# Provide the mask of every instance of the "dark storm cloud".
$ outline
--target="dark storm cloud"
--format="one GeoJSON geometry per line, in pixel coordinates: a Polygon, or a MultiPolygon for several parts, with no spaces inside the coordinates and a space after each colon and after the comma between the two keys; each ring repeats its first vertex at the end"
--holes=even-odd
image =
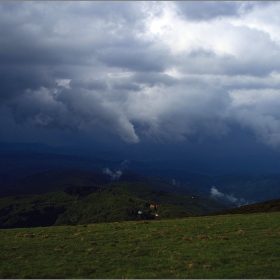
{"type": "Polygon", "coordinates": [[[4,112],[8,107],[17,124],[26,124],[53,130],[73,131],[86,133],[92,137],[99,131],[107,131],[128,142],[137,143],[143,138],[154,139],[158,141],[206,141],[210,139],[220,139],[231,131],[232,124],[251,131],[266,144],[276,147],[280,144],[280,118],[277,108],[280,64],[279,59],[280,49],[277,37],[277,25],[273,21],[266,25],[267,21],[271,20],[270,13],[277,12],[278,4],[272,9],[268,4],[259,9],[260,4],[245,2],[103,2],[5,2],[0,4],[0,101],[4,112]],[[257,25],[260,18],[264,24],[257,25]],[[242,22],[229,21],[233,18],[242,22]],[[257,14],[265,11],[262,17],[257,14]]]}
{"type": "Polygon", "coordinates": [[[101,61],[110,67],[116,67],[120,68],[134,71],[149,72],[163,72],[165,69],[166,58],[166,54],[159,49],[150,50],[146,47],[137,49],[131,49],[126,47],[124,48],[119,48],[115,47],[110,49],[101,50],[98,56],[101,61]]]}
{"type": "Polygon", "coordinates": [[[280,71],[280,65],[277,60],[279,49],[276,54],[270,53],[270,55],[267,55],[267,59],[261,57],[259,60],[255,60],[255,58],[247,58],[247,61],[242,60],[242,58],[237,58],[231,55],[212,56],[204,56],[203,52],[201,56],[197,55],[194,57],[192,53],[190,56],[186,55],[180,59],[180,69],[185,73],[194,74],[198,74],[221,75],[236,76],[240,75],[245,76],[266,76],[275,71],[280,71]]]}
{"type": "Polygon", "coordinates": [[[38,127],[55,128],[64,130],[69,129],[76,131],[78,130],[85,131],[90,135],[94,135],[95,129],[105,129],[119,135],[124,140],[128,142],[139,142],[138,136],[135,134],[133,126],[118,106],[103,96],[99,93],[96,94],[88,90],[79,88],[79,91],[65,88],[58,91],[50,91],[42,87],[39,91],[29,91],[10,102],[9,106],[17,123],[29,122],[38,127]]]}
{"type": "Polygon", "coordinates": [[[72,79],[69,84],[70,87],[74,89],[78,89],[79,90],[81,88],[91,90],[104,90],[108,89],[108,85],[106,82],[106,80],[98,79],[83,80],[79,79],[72,79]]]}
{"type": "MultiPolygon", "coordinates": [[[[119,40],[119,32],[123,37],[131,36],[131,31],[129,28],[137,18],[135,9],[134,17],[130,10],[134,5],[118,3],[118,13],[116,13],[116,3],[92,3],[84,2],[80,4],[74,3],[69,3],[65,4],[58,2],[39,2],[35,3],[5,3],[1,3],[1,8],[3,12],[0,20],[1,26],[1,48],[0,57],[1,65],[36,65],[41,67],[45,65],[54,67],[57,65],[90,65],[94,62],[96,49],[102,49],[110,44],[112,39],[117,44],[119,40]],[[100,12],[107,10],[107,17],[101,17],[100,12]],[[84,17],[82,12],[87,13],[92,17],[84,17]],[[114,22],[110,21],[106,21],[115,15],[114,22]],[[60,18],[60,13],[65,17],[60,18]]],[[[121,42],[127,43],[124,37],[121,42]]]]}
{"type": "Polygon", "coordinates": [[[64,4],[63,3],[33,3],[3,5],[2,9],[6,12],[1,21],[6,28],[1,34],[2,47],[0,53],[2,68],[0,75],[2,89],[1,98],[11,111],[17,123],[28,122],[40,127],[79,130],[86,131],[91,135],[96,128],[102,128],[116,133],[124,140],[130,142],[137,142],[138,138],[129,119],[123,111],[121,94],[115,97],[114,92],[108,92],[109,88],[133,90],[139,90],[140,85],[134,84],[122,84],[114,78],[110,79],[107,73],[109,68],[105,69],[96,61],[101,61],[106,65],[133,70],[150,71],[164,71],[164,58],[159,49],[147,51],[153,44],[148,44],[134,39],[135,31],[131,25],[136,25],[141,29],[142,25],[138,20],[144,16],[137,7],[138,3],[133,4],[99,3],[64,4]],[[64,87],[59,85],[59,81],[64,79],[69,80],[68,86],[64,87]]]}
{"type": "Polygon", "coordinates": [[[156,73],[138,73],[134,75],[132,79],[136,82],[142,84],[146,84],[151,87],[155,86],[157,84],[162,84],[168,86],[174,85],[179,82],[179,80],[171,76],[166,74],[156,73]]]}
{"type": "Polygon", "coordinates": [[[118,90],[135,91],[139,92],[145,88],[151,88],[157,86],[155,85],[162,86],[172,86],[180,83],[181,82],[177,79],[167,74],[157,73],[153,72],[151,73],[141,72],[131,75],[129,78],[119,78],[117,82],[116,80],[113,88],[118,90]]]}
{"type": "Polygon", "coordinates": [[[2,65],[0,68],[0,105],[8,101],[16,95],[23,94],[23,90],[27,89],[31,89],[35,90],[42,86],[48,87],[52,87],[56,84],[54,79],[49,72],[44,69],[44,67],[38,67],[31,65],[27,65],[23,66],[19,65],[16,66],[12,65],[2,65]]]}
{"type": "Polygon", "coordinates": [[[132,83],[118,83],[120,84],[115,84],[114,87],[114,89],[120,90],[133,91],[140,91],[141,89],[141,88],[138,84],[132,83]]]}
{"type": "Polygon", "coordinates": [[[226,119],[226,108],[230,103],[230,99],[227,92],[209,83],[202,83],[199,85],[192,85],[189,83],[182,83],[173,87],[172,88],[172,93],[168,94],[163,92],[162,99],[165,99],[164,104],[159,104],[165,109],[163,115],[160,111],[156,125],[152,125],[152,135],[156,135],[156,137],[176,140],[196,139],[196,141],[203,141],[209,138],[218,138],[226,133],[228,130],[226,119]]]}
{"type": "Polygon", "coordinates": [[[176,3],[178,9],[178,13],[190,20],[199,21],[205,21],[214,19],[218,17],[239,16],[252,10],[254,6],[253,2],[226,1],[207,1],[203,2],[203,6],[202,4],[196,1],[181,1],[176,3]]]}
{"type": "Polygon", "coordinates": [[[106,2],[100,1],[90,3],[84,2],[77,6],[76,3],[70,3],[67,8],[69,12],[73,15],[83,18],[87,17],[92,18],[93,16],[104,20],[104,19],[109,21],[109,24],[113,24],[114,21],[117,22],[121,21],[131,25],[139,25],[139,21],[145,17],[141,11],[141,3],[125,2],[117,2],[111,1],[106,2]]]}

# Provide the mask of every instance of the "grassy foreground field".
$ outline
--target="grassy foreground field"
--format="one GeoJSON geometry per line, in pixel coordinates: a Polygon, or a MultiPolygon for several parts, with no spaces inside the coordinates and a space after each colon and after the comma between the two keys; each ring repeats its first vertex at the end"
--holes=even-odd
{"type": "Polygon", "coordinates": [[[255,214],[214,216],[164,220],[156,220],[107,223],[73,226],[41,227],[36,228],[6,229],[0,230],[1,253],[0,258],[0,278],[164,278],[280,278],[280,212],[255,214]]]}

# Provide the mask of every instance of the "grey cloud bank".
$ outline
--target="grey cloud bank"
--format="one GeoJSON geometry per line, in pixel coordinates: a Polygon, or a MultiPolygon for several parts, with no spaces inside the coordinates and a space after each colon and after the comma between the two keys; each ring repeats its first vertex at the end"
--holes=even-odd
{"type": "Polygon", "coordinates": [[[142,142],[152,141],[158,143],[197,142],[217,141],[217,145],[229,135],[241,130],[249,131],[256,140],[276,150],[280,145],[280,94],[279,90],[280,80],[280,24],[277,19],[280,11],[280,4],[276,2],[5,2],[0,4],[0,64],[0,111],[2,118],[1,129],[5,134],[0,140],[21,140],[10,130],[28,126],[29,133],[34,127],[34,134],[47,130],[51,134],[56,135],[61,132],[74,137],[79,133],[93,141],[102,135],[138,145],[142,142]]]}

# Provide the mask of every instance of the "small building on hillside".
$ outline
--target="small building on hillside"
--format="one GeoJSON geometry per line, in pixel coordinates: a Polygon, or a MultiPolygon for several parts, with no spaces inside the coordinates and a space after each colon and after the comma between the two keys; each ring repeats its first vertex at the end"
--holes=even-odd
{"type": "Polygon", "coordinates": [[[158,206],[158,204],[152,203],[154,204],[150,204],[150,209],[152,209],[156,210],[158,206]]]}

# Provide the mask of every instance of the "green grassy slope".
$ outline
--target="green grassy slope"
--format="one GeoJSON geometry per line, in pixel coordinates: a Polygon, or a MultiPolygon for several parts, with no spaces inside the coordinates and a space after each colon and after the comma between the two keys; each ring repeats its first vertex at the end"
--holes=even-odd
{"type": "Polygon", "coordinates": [[[270,213],[239,215],[230,215],[161,220],[137,221],[93,224],[76,226],[40,227],[25,229],[0,229],[0,244],[1,248],[0,263],[0,278],[15,278],[19,279],[28,278],[81,278],[134,279],[138,278],[149,279],[196,279],[206,278],[211,279],[279,279],[280,255],[280,227],[279,223],[280,212],[270,213]]]}

